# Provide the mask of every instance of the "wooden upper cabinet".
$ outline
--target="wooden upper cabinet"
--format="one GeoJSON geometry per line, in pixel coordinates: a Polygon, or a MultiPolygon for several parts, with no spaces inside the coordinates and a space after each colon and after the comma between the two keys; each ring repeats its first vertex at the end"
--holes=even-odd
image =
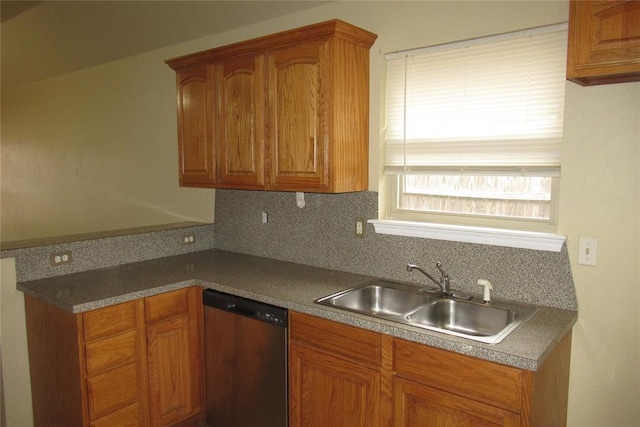
{"type": "MultiPolygon", "coordinates": [[[[183,122],[197,125],[195,130],[185,130],[183,124],[180,129],[182,159],[192,159],[188,169],[181,159],[181,185],[205,186],[215,188],[226,188],[320,192],[345,192],[366,190],[368,186],[369,49],[376,39],[376,35],[338,20],[333,20],[173,59],[166,62],[180,75],[184,70],[203,69],[213,70],[200,85],[213,99],[213,113],[205,107],[195,111],[213,115],[213,151],[207,153],[208,129],[204,116],[204,131],[198,118],[183,122]],[[192,170],[211,172],[212,181],[204,185],[185,178],[187,170],[193,174],[192,170]],[[202,155],[208,156],[213,168],[202,168],[202,155]]],[[[179,103],[179,120],[186,108],[179,103]]]]}
{"type": "Polygon", "coordinates": [[[264,187],[264,104],[265,100],[264,83],[265,71],[263,55],[246,55],[239,58],[231,58],[214,64],[216,95],[216,117],[215,142],[220,171],[218,183],[222,187],[260,189],[264,187]]]}
{"type": "Polygon", "coordinates": [[[625,1],[597,1],[571,0],[570,5],[568,57],[567,72],[567,79],[584,86],[613,83],[640,81],[640,1],[629,0],[625,1]]]}
{"type": "Polygon", "coordinates": [[[280,189],[308,190],[328,188],[328,164],[325,160],[325,155],[328,151],[325,144],[329,139],[327,133],[324,103],[328,99],[326,83],[329,79],[324,66],[327,62],[325,55],[326,42],[310,42],[305,44],[270,52],[268,56],[270,115],[269,119],[270,177],[271,186],[280,189]]]}
{"type": "Polygon", "coordinates": [[[214,155],[212,127],[213,113],[211,82],[209,75],[209,67],[205,64],[186,68],[177,71],[177,103],[178,125],[179,163],[179,178],[181,186],[205,187],[215,184],[215,159],[214,155]]]}

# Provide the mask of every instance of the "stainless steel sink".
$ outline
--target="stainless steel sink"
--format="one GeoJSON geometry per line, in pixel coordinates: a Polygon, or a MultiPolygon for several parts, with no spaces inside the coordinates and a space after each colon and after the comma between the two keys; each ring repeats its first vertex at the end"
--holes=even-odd
{"type": "Polygon", "coordinates": [[[503,301],[486,304],[456,299],[437,294],[422,292],[417,285],[381,280],[377,280],[360,286],[352,288],[318,299],[316,302],[320,304],[389,320],[434,331],[492,344],[498,343],[535,312],[535,307],[503,301]]]}
{"type": "Polygon", "coordinates": [[[339,292],[320,299],[315,302],[324,305],[331,306],[347,310],[379,317],[394,319],[405,314],[414,309],[435,300],[432,296],[418,292],[418,287],[385,281],[376,281],[371,283],[339,292]]]}

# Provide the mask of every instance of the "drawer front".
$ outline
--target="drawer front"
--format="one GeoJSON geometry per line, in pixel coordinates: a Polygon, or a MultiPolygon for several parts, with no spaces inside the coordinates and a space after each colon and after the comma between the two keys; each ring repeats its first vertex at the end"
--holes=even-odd
{"type": "Polygon", "coordinates": [[[145,317],[147,323],[155,322],[161,320],[171,318],[188,312],[188,289],[181,289],[175,291],[169,292],[146,298],[145,301],[145,317]]]}
{"type": "Polygon", "coordinates": [[[393,363],[396,375],[404,378],[487,403],[511,409],[520,410],[522,405],[523,371],[502,365],[419,344],[394,338],[393,363]]]}
{"type": "Polygon", "coordinates": [[[141,404],[136,403],[105,416],[95,420],[90,423],[90,427],[126,427],[145,426],[141,404]]]}
{"type": "Polygon", "coordinates": [[[378,333],[331,321],[295,312],[290,312],[290,340],[301,342],[326,351],[335,355],[343,355],[349,359],[363,363],[377,369],[381,364],[381,337],[378,333]]]}
{"type": "Polygon", "coordinates": [[[87,382],[87,389],[90,417],[92,420],[108,414],[116,410],[137,402],[139,395],[138,370],[137,363],[133,363],[128,365],[88,379],[87,382]]]}
{"type": "Polygon", "coordinates": [[[87,372],[88,376],[92,376],[110,369],[125,365],[137,360],[136,341],[137,333],[134,331],[133,331],[90,343],[86,345],[86,357],[87,372]]]}
{"type": "Polygon", "coordinates": [[[84,332],[85,341],[90,341],[98,338],[116,334],[116,333],[135,329],[137,317],[136,314],[136,300],[86,312],[83,314],[84,332]]]}

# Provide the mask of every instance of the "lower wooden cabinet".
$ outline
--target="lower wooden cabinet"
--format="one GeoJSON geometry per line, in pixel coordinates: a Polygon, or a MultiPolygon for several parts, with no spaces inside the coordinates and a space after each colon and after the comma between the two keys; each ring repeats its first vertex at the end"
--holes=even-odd
{"type": "Polygon", "coordinates": [[[493,406],[427,386],[400,378],[394,378],[394,404],[395,410],[394,425],[406,427],[428,426],[451,427],[474,426],[478,427],[501,426],[520,427],[520,418],[518,414],[493,406]]]}
{"type": "Polygon", "coordinates": [[[289,420],[290,426],[315,426],[319,427],[334,426],[352,427],[357,426],[380,426],[383,411],[381,407],[382,367],[382,337],[376,333],[294,312],[290,312],[289,379],[289,420]]]}
{"type": "Polygon", "coordinates": [[[204,379],[202,353],[202,309],[201,290],[197,292],[198,287],[176,291],[147,298],[145,302],[149,383],[150,409],[152,425],[170,425],[194,415],[198,418],[203,413],[204,397],[202,379],[204,379]]]}
{"type": "Polygon", "coordinates": [[[204,395],[202,389],[201,289],[194,287],[98,309],[75,315],[27,295],[25,303],[35,426],[155,426],[175,424],[194,425],[203,418],[204,395]]]}
{"type": "Polygon", "coordinates": [[[291,363],[295,367],[291,374],[293,378],[296,401],[291,407],[291,425],[321,426],[373,426],[379,424],[379,406],[380,372],[317,350],[293,344],[290,351],[291,363]]]}
{"type": "Polygon", "coordinates": [[[482,360],[299,313],[290,312],[290,426],[392,426],[400,427],[437,426],[441,427],[524,426],[562,426],[566,424],[571,333],[567,334],[552,351],[538,371],[533,372],[482,360]]]}

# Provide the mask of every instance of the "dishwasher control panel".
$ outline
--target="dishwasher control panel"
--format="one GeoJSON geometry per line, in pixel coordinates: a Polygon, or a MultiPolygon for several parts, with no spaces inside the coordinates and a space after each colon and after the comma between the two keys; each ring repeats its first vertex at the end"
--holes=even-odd
{"type": "Polygon", "coordinates": [[[234,313],[279,326],[284,327],[288,327],[288,310],[284,308],[265,303],[210,289],[203,290],[203,305],[234,313]]]}

